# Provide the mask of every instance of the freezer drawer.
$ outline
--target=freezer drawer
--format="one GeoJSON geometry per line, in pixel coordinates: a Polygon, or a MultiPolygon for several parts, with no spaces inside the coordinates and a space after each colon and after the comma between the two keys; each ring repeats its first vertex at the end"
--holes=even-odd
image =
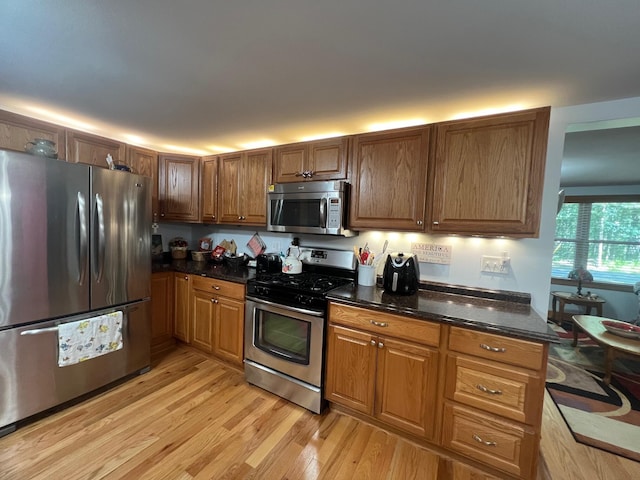
{"type": "Polygon", "coordinates": [[[97,311],[81,316],[67,317],[61,320],[41,322],[27,326],[0,331],[0,351],[2,355],[0,366],[0,431],[5,426],[75,398],[149,366],[150,362],[150,318],[149,301],[145,300],[128,306],[97,311]],[[115,311],[123,310],[123,349],[73,365],[58,367],[58,348],[57,325],[115,311]]]}

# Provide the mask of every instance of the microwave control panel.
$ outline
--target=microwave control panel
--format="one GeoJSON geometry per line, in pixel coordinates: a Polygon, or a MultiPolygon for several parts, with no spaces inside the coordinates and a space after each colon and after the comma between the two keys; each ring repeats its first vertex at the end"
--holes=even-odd
{"type": "Polygon", "coordinates": [[[340,228],[341,224],[341,199],[337,197],[327,199],[328,200],[327,228],[340,228]]]}

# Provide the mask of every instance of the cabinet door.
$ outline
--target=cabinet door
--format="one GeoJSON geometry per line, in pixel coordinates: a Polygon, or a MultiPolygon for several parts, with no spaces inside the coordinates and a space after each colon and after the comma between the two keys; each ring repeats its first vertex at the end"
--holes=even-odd
{"type": "Polygon", "coordinates": [[[214,335],[213,352],[216,356],[240,366],[242,365],[243,359],[244,319],[244,302],[230,299],[223,297],[219,297],[215,307],[214,335]]]}
{"type": "Polygon", "coordinates": [[[191,284],[189,275],[180,273],[176,273],[174,279],[174,326],[173,333],[176,338],[186,343],[190,343],[190,323],[189,314],[190,296],[191,284]]]}
{"type": "Polygon", "coordinates": [[[215,311],[218,300],[208,292],[193,289],[191,296],[191,325],[192,329],[191,334],[191,345],[209,353],[213,351],[213,340],[214,332],[213,330],[215,311]]]}
{"type": "Polygon", "coordinates": [[[0,111],[0,148],[21,152],[24,152],[27,143],[39,138],[54,141],[56,145],[59,159],[66,159],[66,146],[65,131],[63,127],[38,120],[28,117],[4,111],[0,111]]]}
{"type": "Polygon", "coordinates": [[[434,425],[438,368],[438,352],[429,348],[381,337],[378,341],[378,358],[376,388],[375,416],[384,422],[424,438],[432,439],[434,434],[434,425]]]}
{"type": "Polygon", "coordinates": [[[299,143],[297,144],[287,145],[276,148],[274,154],[273,175],[275,183],[299,182],[305,180],[302,173],[307,170],[308,158],[308,143],[299,143]]]}
{"type": "Polygon", "coordinates": [[[350,212],[350,229],[366,229],[422,231],[424,227],[430,128],[422,127],[413,129],[404,129],[395,131],[357,135],[353,137],[352,155],[353,163],[353,184],[350,212]]]}
{"type": "Polygon", "coordinates": [[[158,187],[158,156],[157,152],[150,150],[132,146],[127,146],[127,165],[132,168],[133,172],[142,175],[147,176],[152,178],[152,218],[155,223],[159,220],[158,187]]]}
{"type": "Polygon", "coordinates": [[[348,173],[347,166],[349,137],[341,137],[325,140],[312,142],[309,147],[309,159],[307,169],[311,174],[310,180],[318,181],[346,179],[348,173]]]}
{"type": "Polygon", "coordinates": [[[214,156],[202,158],[201,167],[201,221],[204,223],[217,223],[218,207],[218,157],[214,156]]]}
{"type": "Polygon", "coordinates": [[[160,221],[199,222],[199,157],[194,157],[162,154],[159,158],[159,187],[160,221]]]}
{"type": "Polygon", "coordinates": [[[72,130],[67,130],[66,134],[67,162],[78,163],[83,163],[105,168],[109,168],[106,159],[108,154],[111,155],[114,163],[126,164],[126,159],[125,152],[126,148],[126,144],[111,139],[72,130]]]}
{"type": "Polygon", "coordinates": [[[173,336],[174,274],[171,272],[159,272],[152,274],[151,279],[151,348],[152,354],[162,350],[174,344],[173,336]]]}
{"type": "Polygon", "coordinates": [[[218,201],[220,222],[224,223],[239,224],[241,213],[240,210],[241,190],[242,152],[233,153],[221,156],[219,162],[219,182],[218,201]]]}
{"type": "Polygon", "coordinates": [[[272,173],[272,149],[266,149],[246,152],[243,164],[242,176],[241,215],[242,219],[241,223],[260,226],[266,225],[267,201],[267,191],[268,187],[271,183],[272,173]]]}
{"type": "Polygon", "coordinates": [[[529,111],[444,123],[437,126],[434,163],[431,226],[433,232],[508,235],[538,237],[549,118],[549,107],[529,111]]]}
{"type": "Polygon", "coordinates": [[[373,414],[377,344],[370,334],[333,325],[329,325],[326,365],[326,375],[325,398],[329,401],[338,403],[369,415],[373,414]]]}

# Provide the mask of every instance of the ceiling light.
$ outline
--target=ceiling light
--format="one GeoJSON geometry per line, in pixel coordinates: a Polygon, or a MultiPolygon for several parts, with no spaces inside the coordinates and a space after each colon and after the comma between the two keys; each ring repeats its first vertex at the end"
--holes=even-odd
{"type": "Polygon", "coordinates": [[[510,112],[522,110],[528,108],[522,104],[513,104],[503,107],[491,108],[474,111],[470,111],[459,113],[455,115],[450,118],[452,120],[461,119],[465,119],[482,116],[491,115],[510,112]]]}
{"type": "Polygon", "coordinates": [[[415,119],[398,120],[394,121],[377,123],[373,123],[367,126],[366,129],[371,132],[386,130],[400,128],[409,127],[413,126],[424,125],[428,123],[427,121],[421,118],[413,118],[415,119]]]}
{"type": "Polygon", "coordinates": [[[184,147],[172,145],[163,145],[162,147],[163,149],[188,154],[203,155],[207,155],[209,152],[202,150],[184,147]]]}
{"type": "Polygon", "coordinates": [[[348,135],[342,132],[329,132],[331,133],[319,134],[310,136],[302,137],[301,136],[300,141],[306,142],[308,141],[312,141],[325,139],[339,137],[348,135]]]}
{"type": "Polygon", "coordinates": [[[268,147],[272,146],[277,145],[277,142],[267,139],[262,139],[264,140],[260,140],[252,142],[248,142],[243,144],[239,144],[239,146],[243,149],[251,149],[268,147]]]}

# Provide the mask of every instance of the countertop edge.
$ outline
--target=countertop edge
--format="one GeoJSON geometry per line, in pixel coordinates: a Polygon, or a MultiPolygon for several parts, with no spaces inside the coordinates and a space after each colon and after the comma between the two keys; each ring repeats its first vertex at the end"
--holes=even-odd
{"type": "Polygon", "coordinates": [[[358,299],[353,299],[345,297],[334,291],[327,294],[327,300],[357,307],[370,309],[383,312],[402,315],[421,320],[435,321],[440,323],[472,329],[480,331],[522,339],[547,343],[562,343],[557,334],[547,326],[547,333],[525,330],[502,325],[498,325],[480,321],[476,321],[443,315],[427,311],[422,311],[409,308],[399,308],[389,305],[358,299]]]}

